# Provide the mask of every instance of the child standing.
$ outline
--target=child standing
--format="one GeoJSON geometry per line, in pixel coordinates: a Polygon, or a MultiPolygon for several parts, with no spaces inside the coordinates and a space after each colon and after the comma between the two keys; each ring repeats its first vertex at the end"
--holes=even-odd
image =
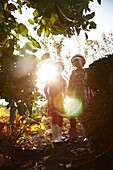
{"type": "MultiPolygon", "coordinates": [[[[79,99],[82,103],[83,108],[82,113],[84,110],[87,106],[90,100],[93,95],[93,94],[92,90],[88,87],[85,79],[86,76],[85,71],[83,67],[84,67],[86,60],[85,62],[85,57],[79,54],[76,54],[76,55],[72,57],[71,62],[74,68],[74,69],[71,74],[70,76],[68,88],[68,93],[67,91],[68,96],[73,97],[79,99]]],[[[77,137],[76,120],[76,118],[70,118],[70,122],[69,137],[71,139],[73,139],[77,137]]]]}
{"type": "Polygon", "coordinates": [[[53,63],[56,70],[56,75],[54,79],[47,82],[46,83],[44,90],[46,97],[48,100],[48,115],[52,117],[52,126],[51,124],[52,134],[53,142],[60,142],[62,139],[62,131],[63,119],[64,109],[63,99],[65,94],[66,82],[62,75],[63,69],[64,71],[64,67],[63,63],[59,62],[53,63]]]}

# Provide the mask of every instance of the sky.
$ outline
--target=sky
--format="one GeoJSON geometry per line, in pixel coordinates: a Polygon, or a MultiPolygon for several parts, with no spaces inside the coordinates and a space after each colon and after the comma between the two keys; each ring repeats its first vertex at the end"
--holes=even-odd
{"type": "Polygon", "coordinates": [[[110,33],[108,32],[113,31],[113,21],[112,17],[113,13],[113,0],[100,0],[102,1],[100,6],[99,4],[98,4],[96,0],[94,1],[95,2],[90,4],[92,5],[90,5],[93,12],[94,10],[95,14],[94,20],[97,24],[97,28],[96,30],[92,30],[90,34],[89,32],[89,37],[96,39],[100,38],[102,32],[106,33],[110,33]],[[99,36],[99,37],[97,36],[98,34],[99,36]]]}

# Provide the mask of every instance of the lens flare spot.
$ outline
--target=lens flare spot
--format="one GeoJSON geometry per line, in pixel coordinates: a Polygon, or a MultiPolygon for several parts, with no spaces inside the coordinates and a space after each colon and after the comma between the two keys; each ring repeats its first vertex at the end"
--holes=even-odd
{"type": "Polygon", "coordinates": [[[57,112],[60,116],[64,117],[68,117],[67,116],[64,109],[64,104],[62,98],[62,93],[60,92],[54,97],[53,102],[53,104],[56,109],[57,107],[57,112]]]}
{"type": "Polygon", "coordinates": [[[72,117],[79,116],[82,112],[83,107],[82,106],[82,102],[79,100],[75,98],[71,98],[67,97],[64,99],[64,108],[66,113],[68,117],[72,117]]]}

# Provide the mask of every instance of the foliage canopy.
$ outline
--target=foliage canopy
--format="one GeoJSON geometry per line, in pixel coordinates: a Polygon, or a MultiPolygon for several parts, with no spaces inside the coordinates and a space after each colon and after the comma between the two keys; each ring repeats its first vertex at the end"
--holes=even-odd
{"type": "MultiPolygon", "coordinates": [[[[47,37],[51,34],[55,35],[62,34],[65,36],[71,37],[76,31],[78,35],[81,30],[88,31],[92,29],[96,28],[96,24],[92,20],[96,13],[90,11],[89,3],[94,1],[92,0],[67,0],[63,1],[59,0],[17,0],[13,1],[7,0],[1,0],[0,7],[0,97],[5,100],[9,103],[8,107],[10,108],[10,119],[11,123],[13,123],[17,109],[20,115],[24,115],[27,108],[31,114],[33,103],[37,98],[39,94],[37,92],[37,88],[35,87],[36,79],[36,72],[39,61],[35,55],[35,53],[40,46],[39,42],[29,34],[29,29],[22,23],[18,23],[13,13],[17,10],[20,15],[22,14],[22,8],[25,7],[29,10],[30,7],[34,9],[33,15],[33,19],[28,19],[28,21],[37,33],[38,36],[41,36],[42,33],[45,33],[47,37]],[[29,41],[21,48],[18,42],[20,36],[26,37],[29,41]],[[32,56],[26,51],[30,51],[34,54],[32,56]],[[15,55],[15,50],[18,51],[18,55],[15,55]],[[29,70],[26,68],[30,66],[29,70]]],[[[101,0],[97,0],[98,3],[101,4],[101,0]]]]}

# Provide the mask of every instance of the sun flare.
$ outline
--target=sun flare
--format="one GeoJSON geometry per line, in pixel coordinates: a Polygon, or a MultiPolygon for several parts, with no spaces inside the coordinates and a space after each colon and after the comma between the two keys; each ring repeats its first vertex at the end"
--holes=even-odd
{"type": "Polygon", "coordinates": [[[48,63],[43,63],[40,67],[39,72],[38,70],[37,75],[38,77],[36,86],[41,90],[43,90],[44,87],[46,82],[49,81],[55,81],[57,74],[57,72],[55,68],[52,64],[48,63]]]}
{"type": "Polygon", "coordinates": [[[66,113],[68,117],[73,117],[78,116],[82,113],[83,105],[82,107],[82,102],[76,98],[72,98],[66,97],[64,100],[64,108],[66,113]]]}
{"type": "Polygon", "coordinates": [[[46,64],[46,63],[42,65],[39,72],[39,76],[41,80],[41,81],[45,82],[49,80],[54,80],[55,79],[56,71],[54,66],[50,64],[46,64]]]}

